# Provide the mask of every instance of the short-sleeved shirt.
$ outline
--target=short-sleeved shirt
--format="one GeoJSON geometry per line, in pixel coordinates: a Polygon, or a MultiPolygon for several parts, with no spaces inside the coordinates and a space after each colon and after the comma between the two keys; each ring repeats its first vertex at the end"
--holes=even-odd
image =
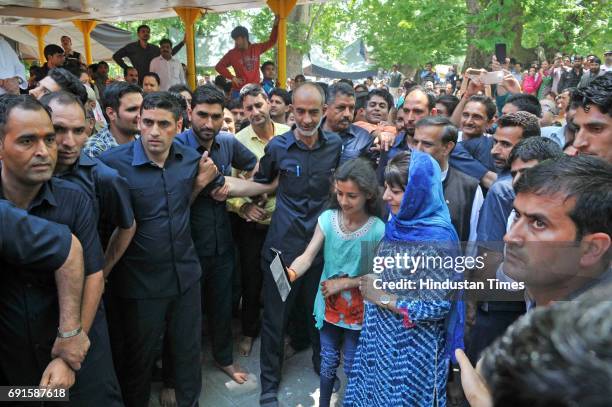
{"type": "MultiPolygon", "coordinates": [[[[191,208],[191,226],[194,243],[199,256],[208,256],[226,254],[233,246],[230,221],[226,208],[226,203],[214,200],[207,194],[200,194],[194,202],[191,208]]],[[[209,155],[223,176],[231,175],[232,167],[244,171],[252,171],[257,163],[257,157],[231,134],[226,132],[221,132],[215,136],[209,155]]],[[[178,135],[175,140],[201,155],[206,150],[200,145],[194,132],[190,129],[178,135]]]]}
{"type": "Polygon", "coordinates": [[[318,217],[328,201],[333,174],[338,165],[342,148],[342,139],[335,134],[325,133],[319,129],[318,138],[312,149],[296,138],[293,131],[274,137],[265,148],[265,155],[261,158],[258,171],[254,178],[255,182],[270,183],[280,174],[278,187],[276,191],[276,207],[261,255],[269,262],[272,257],[269,249],[273,247],[283,252],[285,261],[291,262],[304,251],[314,232],[318,217]]]}
{"type": "Polygon", "coordinates": [[[57,176],[62,179],[70,181],[80,186],[88,195],[94,204],[95,212],[95,218],[98,219],[104,214],[103,218],[114,226],[126,229],[132,226],[134,218],[127,181],[114,169],[109,167],[97,159],[93,159],[82,152],[80,158],[70,170],[57,176]]]}
{"type": "MultiPolygon", "coordinates": [[[[33,270],[29,270],[13,265],[0,264],[4,272],[0,276],[0,332],[3,339],[0,343],[0,356],[23,348],[24,344],[31,346],[36,350],[51,346],[55,338],[59,321],[58,299],[54,273],[43,273],[33,270]]],[[[27,209],[27,213],[67,226],[79,240],[83,248],[85,272],[86,276],[101,271],[104,264],[104,257],[97,233],[95,220],[93,216],[93,204],[87,195],[77,186],[69,182],[53,177],[42,185],[40,190],[27,209]]],[[[39,360],[40,364],[48,363],[48,354],[44,360],[39,360]]],[[[0,187],[0,199],[4,197],[0,187]]]]}
{"type": "Polygon", "coordinates": [[[69,254],[71,245],[71,235],[70,230],[67,226],[47,221],[41,218],[30,215],[25,211],[14,206],[8,201],[0,200],[0,263],[5,262],[30,269],[44,271],[50,271],[58,269],[66,260],[69,254]]]}
{"type": "Polygon", "coordinates": [[[189,220],[191,194],[198,169],[199,153],[176,142],[172,144],[163,168],[158,166],[147,157],[140,139],[133,142],[119,146],[103,154],[100,158],[102,162],[118,171],[127,181],[137,226],[134,238],[110,275],[109,281],[113,295],[124,298],[167,298],[184,292],[200,279],[201,273],[199,263],[192,240],[189,220]]]}
{"type": "MultiPolygon", "coordinates": [[[[260,139],[251,126],[248,126],[236,134],[236,139],[251,151],[256,156],[258,160],[264,155],[264,151],[267,141],[260,139]]],[[[251,199],[247,197],[237,197],[228,199],[227,204],[228,210],[238,213],[243,205],[246,203],[251,202],[251,199]]],[[[276,205],[276,199],[273,194],[268,196],[268,198],[263,209],[268,213],[269,217],[262,221],[257,222],[264,225],[270,225],[271,217],[276,205]]],[[[272,122],[274,130],[274,137],[285,133],[290,130],[289,126],[283,124],[272,122]]]]}
{"type": "Polygon", "coordinates": [[[512,176],[507,172],[503,172],[499,176],[496,182],[492,185],[487,194],[480,211],[480,215],[478,223],[478,239],[479,245],[493,251],[502,252],[503,248],[503,238],[506,232],[507,220],[512,210],[515,194],[512,185],[512,176]]]}

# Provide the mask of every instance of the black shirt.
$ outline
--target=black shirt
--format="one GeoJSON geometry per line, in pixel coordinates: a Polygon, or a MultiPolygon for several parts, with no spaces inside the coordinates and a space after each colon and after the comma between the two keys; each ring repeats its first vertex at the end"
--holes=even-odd
{"type": "Polygon", "coordinates": [[[131,204],[128,185],[126,179],[120,176],[118,172],[97,159],[93,159],[82,152],[79,159],[71,169],[65,173],[57,174],[58,177],[72,182],[78,185],[88,194],[94,205],[96,216],[96,220],[103,212],[106,218],[115,226],[125,229],[131,228],[134,220],[134,216],[131,204]]]}
{"type": "Polygon", "coordinates": [[[25,211],[16,207],[8,201],[0,200],[0,263],[6,262],[16,266],[26,267],[33,270],[50,271],[58,269],[66,260],[69,254],[71,245],[71,233],[67,226],[48,221],[35,216],[31,216],[25,211]]]}
{"type": "MultiPolygon", "coordinates": [[[[143,48],[138,41],[126,45],[113,54],[113,60],[124,70],[128,68],[128,66],[123,60],[124,57],[129,58],[133,67],[137,69],[139,77],[139,83],[141,84],[146,73],[150,72],[150,64],[152,60],[160,55],[160,48],[156,45],[148,43],[147,44],[146,48],[143,48]]],[[[174,47],[171,54],[174,55],[185,45],[182,41],[174,47]]]]}
{"type": "Polygon", "coordinates": [[[197,174],[200,155],[195,151],[176,142],[173,143],[163,168],[158,166],[147,157],[142,144],[142,139],[106,151],[99,157],[102,162],[115,169],[127,180],[137,225],[135,235],[124,255],[119,261],[110,275],[109,281],[113,295],[125,298],[161,298],[173,296],[184,292],[201,278],[200,266],[192,240],[189,220],[190,212],[190,200],[194,182],[197,174]]]}
{"type": "Polygon", "coordinates": [[[373,145],[374,139],[366,130],[358,126],[351,124],[345,132],[337,133],[329,131],[328,133],[334,133],[340,136],[343,144],[341,154],[340,165],[349,160],[360,157],[363,157],[375,163],[376,157],[370,150],[373,145]]]}
{"type": "Polygon", "coordinates": [[[339,162],[343,144],[341,139],[337,134],[319,131],[318,140],[311,150],[305,144],[295,138],[293,130],[272,138],[265,148],[265,155],[260,159],[259,170],[253,179],[257,182],[270,183],[280,174],[279,183],[276,193],[276,208],[273,214],[262,254],[267,260],[271,260],[270,246],[282,251],[286,262],[291,263],[298,255],[302,254],[313,235],[318,217],[323,210],[329,198],[333,174],[339,162]]]}
{"type": "MultiPolygon", "coordinates": [[[[0,275],[0,352],[0,361],[7,352],[27,351],[32,345],[36,351],[40,349],[50,349],[56,335],[59,319],[57,289],[53,273],[41,273],[34,270],[29,270],[13,265],[2,263],[0,267],[5,272],[0,275]]],[[[27,213],[67,226],[79,240],[83,248],[86,276],[101,271],[104,263],[103,253],[97,234],[92,202],[79,187],[69,182],[54,177],[45,183],[27,209],[27,213]]],[[[47,351],[35,353],[41,368],[48,362],[49,356],[47,351]]],[[[4,197],[0,187],[0,198],[4,197]]],[[[56,267],[57,263],[49,265],[56,267]]]]}
{"type": "MultiPolygon", "coordinates": [[[[197,252],[199,256],[208,256],[225,254],[234,248],[229,217],[226,208],[226,203],[214,200],[207,193],[201,193],[196,199],[191,208],[191,223],[192,235],[197,252]]],[[[257,163],[257,157],[241,143],[231,133],[221,132],[215,136],[209,155],[223,176],[230,176],[232,168],[244,171],[252,171],[257,163]]],[[[190,129],[178,135],[176,141],[195,150],[201,155],[205,150],[198,142],[195,133],[190,129]]],[[[207,185],[207,189],[212,188],[207,185]]]]}

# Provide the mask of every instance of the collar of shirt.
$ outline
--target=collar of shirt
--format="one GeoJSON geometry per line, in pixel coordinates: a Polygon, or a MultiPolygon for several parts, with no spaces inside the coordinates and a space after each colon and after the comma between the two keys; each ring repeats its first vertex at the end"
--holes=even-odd
{"type": "Polygon", "coordinates": [[[441,181],[444,182],[447,176],[449,169],[448,171],[448,167],[446,170],[441,172],[441,181]]]}
{"type": "MultiPolygon", "coordinates": [[[[57,206],[57,201],[53,193],[52,183],[53,177],[52,179],[42,184],[41,188],[35,197],[30,203],[27,209],[28,212],[37,207],[41,206],[45,202],[52,206],[57,206]]],[[[1,184],[0,185],[0,199],[6,199],[3,192],[1,184]]]]}
{"type": "MultiPolygon", "coordinates": [[[[188,129],[186,135],[187,145],[188,145],[196,150],[201,154],[205,151],[207,151],[198,141],[197,137],[193,129],[188,129]]],[[[211,150],[220,148],[220,145],[217,140],[217,136],[220,132],[215,137],[211,146],[211,150]]]]}
{"type": "Polygon", "coordinates": [[[97,165],[96,161],[87,155],[82,151],[81,152],[77,165],[83,167],[90,167],[95,166],[97,165]]]}
{"type": "MultiPolygon", "coordinates": [[[[294,131],[296,130],[297,126],[294,124],[291,128],[286,139],[286,151],[294,144],[302,149],[310,149],[306,145],[295,137],[294,131]]],[[[328,141],[328,137],[322,129],[320,125],[317,131],[318,131],[318,139],[312,149],[313,150],[320,148],[328,141]]]]}
{"type": "MultiPolygon", "coordinates": [[[[145,152],[142,144],[142,140],[138,139],[133,142],[133,153],[132,166],[139,166],[147,164],[151,164],[152,162],[148,157],[145,152]]],[[[170,148],[170,152],[166,161],[173,157],[179,160],[181,160],[183,156],[182,151],[177,143],[173,142],[170,148]]]]}

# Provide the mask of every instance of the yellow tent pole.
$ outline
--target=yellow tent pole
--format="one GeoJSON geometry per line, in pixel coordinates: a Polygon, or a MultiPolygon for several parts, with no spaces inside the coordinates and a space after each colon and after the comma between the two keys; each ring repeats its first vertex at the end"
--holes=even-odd
{"type": "Polygon", "coordinates": [[[73,20],[72,22],[76,27],[83,35],[85,53],[87,65],[93,64],[93,60],[91,48],[91,39],[90,34],[97,24],[97,21],[93,20],[73,20]]]}
{"type": "Polygon", "coordinates": [[[39,60],[41,67],[46,61],[44,54],[44,49],[45,45],[44,38],[51,28],[51,26],[47,25],[27,25],[26,27],[37,39],[38,44],[39,60]]]}
{"type": "Polygon", "coordinates": [[[281,88],[285,89],[287,80],[287,53],[286,49],[287,33],[287,17],[296,4],[297,0],[267,0],[267,4],[273,12],[279,16],[279,24],[277,45],[278,55],[278,80],[281,88]]]}
{"type": "Polygon", "coordinates": [[[187,52],[188,82],[189,87],[193,90],[196,86],[196,74],[195,51],[195,35],[194,25],[198,18],[207,12],[206,11],[198,8],[180,7],[175,7],[174,10],[181,19],[185,27],[185,41],[187,52]]]}

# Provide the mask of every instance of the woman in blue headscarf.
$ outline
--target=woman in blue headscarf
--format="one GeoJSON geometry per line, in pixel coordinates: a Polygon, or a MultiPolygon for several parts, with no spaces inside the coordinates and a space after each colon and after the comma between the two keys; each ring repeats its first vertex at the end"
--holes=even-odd
{"type": "MultiPolygon", "coordinates": [[[[460,345],[460,318],[451,318],[453,305],[449,297],[449,291],[420,289],[420,281],[430,280],[440,282],[453,279],[453,271],[434,261],[430,264],[418,266],[408,264],[382,265],[374,259],[375,273],[364,277],[360,287],[366,303],[363,327],[344,401],[344,406],[442,406],[446,406],[446,386],[451,348],[460,345]],[[381,284],[387,284],[384,290],[377,290],[381,284]],[[388,286],[401,281],[403,286],[388,286]],[[374,279],[380,279],[375,286],[374,279]]],[[[429,155],[416,152],[401,152],[390,161],[385,171],[385,192],[383,198],[390,207],[391,217],[386,226],[385,235],[377,250],[377,258],[407,258],[446,258],[457,254],[458,241],[443,195],[439,166],[429,155]]]]}

